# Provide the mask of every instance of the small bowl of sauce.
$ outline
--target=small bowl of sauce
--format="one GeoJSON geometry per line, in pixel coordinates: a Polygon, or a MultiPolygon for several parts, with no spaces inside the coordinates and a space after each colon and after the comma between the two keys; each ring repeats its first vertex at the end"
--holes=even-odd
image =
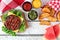
{"type": "Polygon", "coordinates": [[[33,10],[31,10],[28,14],[28,18],[33,21],[33,20],[37,19],[38,16],[37,11],[33,10]]]}
{"type": "Polygon", "coordinates": [[[22,6],[23,10],[26,11],[30,11],[32,8],[32,4],[29,2],[24,2],[22,6]]]}

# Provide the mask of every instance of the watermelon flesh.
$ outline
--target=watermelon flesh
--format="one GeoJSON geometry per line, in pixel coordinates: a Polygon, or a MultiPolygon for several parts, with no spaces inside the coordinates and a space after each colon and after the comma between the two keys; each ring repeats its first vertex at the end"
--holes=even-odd
{"type": "Polygon", "coordinates": [[[60,36],[59,35],[59,23],[58,25],[54,25],[53,27],[55,34],[56,37],[60,36]]]}
{"type": "Polygon", "coordinates": [[[59,26],[59,34],[57,38],[57,40],[60,40],[60,24],[59,26]]]}
{"type": "MultiPolygon", "coordinates": [[[[45,33],[44,37],[49,40],[56,40],[56,39],[59,35],[60,33],[60,25],[59,27],[60,24],[57,24],[53,26],[46,29],[46,33],[45,33]]],[[[60,38],[60,37],[59,37],[59,38],[60,38]]]]}
{"type": "Polygon", "coordinates": [[[55,35],[54,31],[52,27],[51,27],[47,29],[47,31],[44,36],[46,37],[44,38],[51,40],[51,39],[55,39],[56,38],[55,35]]]}

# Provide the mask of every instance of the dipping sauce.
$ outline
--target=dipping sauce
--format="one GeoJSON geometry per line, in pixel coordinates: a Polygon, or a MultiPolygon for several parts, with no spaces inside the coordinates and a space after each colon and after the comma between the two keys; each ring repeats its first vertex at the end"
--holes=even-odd
{"type": "Polygon", "coordinates": [[[23,10],[28,11],[30,11],[32,8],[32,4],[29,2],[25,2],[22,6],[23,10]]]}
{"type": "Polygon", "coordinates": [[[35,10],[31,10],[28,14],[29,19],[31,20],[35,20],[38,16],[37,12],[35,10]]]}

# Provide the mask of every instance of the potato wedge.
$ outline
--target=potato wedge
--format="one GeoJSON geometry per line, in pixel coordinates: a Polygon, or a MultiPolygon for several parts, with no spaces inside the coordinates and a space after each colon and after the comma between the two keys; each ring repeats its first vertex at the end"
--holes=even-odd
{"type": "Polygon", "coordinates": [[[50,9],[46,7],[42,9],[42,12],[50,13],[50,9]]]}
{"type": "Polygon", "coordinates": [[[57,20],[57,18],[50,16],[48,17],[46,18],[48,18],[50,22],[56,22],[57,20]]]}
{"type": "Polygon", "coordinates": [[[60,23],[60,12],[58,12],[57,15],[57,19],[60,23]]]}
{"type": "Polygon", "coordinates": [[[40,25],[50,25],[52,23],[48,22],[50,21],[44,20],[40,22],[40,25]]]}

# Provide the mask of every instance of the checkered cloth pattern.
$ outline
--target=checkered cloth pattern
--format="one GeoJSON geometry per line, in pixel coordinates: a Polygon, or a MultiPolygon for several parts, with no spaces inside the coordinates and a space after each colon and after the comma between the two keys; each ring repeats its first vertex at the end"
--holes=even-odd
{"type": "Polygon", "coordinates": [[[25,1],[23,0],[0,0],[0,11],[4,12],[11,9],[18,7],[16,6],[21,6],[21,4],[25,1]]]}
{"type": "Polygon", "coordinates": [[[60,0],[52,0],[47,4],[50,6],[57,12],[60,11],[60,0]]]}
{"type": "MultiPolygon", "coordinates": [[[[10,9],[15,8],[19,5],[20,5],[25,1],[23,0],[5,0],[7,1],[3,0],[0,0],[0,11],[4,12],[10,9]]],[[[56,12],[60,11],[60,0],[52,0],[47,4],[50,6],[54,9],[55,9],[56,12]]]]}

